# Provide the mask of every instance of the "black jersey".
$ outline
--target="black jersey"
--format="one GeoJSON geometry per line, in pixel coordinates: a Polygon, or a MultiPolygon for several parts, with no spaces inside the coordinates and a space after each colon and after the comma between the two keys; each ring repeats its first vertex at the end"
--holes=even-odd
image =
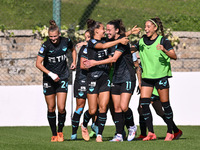
{"type": "MultiPolygon", "coordinates": [[[[88,60],[94,60],[98,61],[103,60],[108,58],[108,53],[107,49],[95,49],[95,45],[98,43],[105,43],[105,41],[103,38],[102,40],[90,39],[88,42],[87,49],[88,50],[83,52],[83,53],[88,60]]],[[[93,79],[97,79],[104,74],[108,75],[109,68],[108,64],[104,64],[102,65],[98,65],[90,68],[88,72],[88,77],[92,77],[93,79]]]]}
{"type": "MultiPolygon", "coordinates": [[[[44,58],[44,60],[43,64],[45,68],[54,73],[58,75],[60,79],[65,79],[69,77],[69,70],[68,70],[66,58],[67,58],[67,52],[74,47],[70,39],[68,38],[60,37],[60,42],[58,45],[52,44],[50,40],[49,39],[45,42],[43,43],[41,48],[40,49],[38,53],[38,55],[44,58]]],[[[45,78],[49,78],[47,74],[43,73],[43,77],[45,78]]]]}
{"type": "MultiPolygon", "coordinates": [[[[116,50],[122,52],[122,54],[114,64],[114,69],[113,78],[112,82],[115,83],[122,83],[128,81],[135,81],[136,79],[135,74],[134,63],[133,65],[132,55],[130,49],[130,47],[129,42],[127,45],[119,44],[116,45],[110,48],[109,49],[109,55],[114,55],[114,53],[116,50]]],[[[121,35],[118,39],[122,38],[122,36],[121,35]]]]}
{"type": "MultiPolygon", "coordinates": [[[[172,47],[171,43],[167,38],[163,37],[162,36],[161,43],[160,44],[164,46],[165,49],[169,51],[169,50],[173,49],[173,45],[172,47]]],[[[158,36],[153,40],[149,40],[151,39],[145,35],[143,35],[143,39],[145,44],[147,45],[151,45],[157,40],[158,36]]],[[[139,49],[139,42],[134,45],[138,51],[139,49]]]]}
{"type": "Polygon", "coordinates": [[[80,68],[80,60],[83,55],[83,51],[87,51],[87,47],[84,45],[83,45],[80,50],[78,54],[78,60],[76,70],[76,75],[75,79],[77,82],[81,82],[82,80],[86,81],[87,77],[87,70],[81,69],[80,68]]]}

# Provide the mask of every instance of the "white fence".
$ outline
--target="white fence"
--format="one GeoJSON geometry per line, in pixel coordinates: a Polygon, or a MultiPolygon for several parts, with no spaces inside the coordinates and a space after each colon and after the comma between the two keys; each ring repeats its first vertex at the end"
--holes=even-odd
{"type": "MultiPolygon", "coordinates": [[[[44,98],[42,86],[0,86],[0,126],[48,126],[47,115],[47,107],[44,98]]],[[[200,125],[200,120],[199,116],[200,112],[200,100],[199,96],[200,88],[200,72],[173,72],[173,78],[170,79],[170,99],[174,114],[174,120],[177,125],[200,125]]],[[[74,110],[76,105],[75,100],[73,97],[73,89],[70,84],[67,100],[66,108],[67,112],[67,116],[65,125],[71,125],[71,114],[74,110]]],[[[137,110],[139,97],[136,93],[134,93],[131,100],[130,107],[132,108],[134,115],[134,120],[137,125],[139,124],[139,118],[137,110]]],[[[161,118],[155,114],[155,112],[152,107],[154,125],[166,125],[161,118]]],[[[106,125],[114,125],[109,112],[108,113],[108,117],[106,125]]],[[[88,108],[86,103],[85,111],[88,108]]]]}

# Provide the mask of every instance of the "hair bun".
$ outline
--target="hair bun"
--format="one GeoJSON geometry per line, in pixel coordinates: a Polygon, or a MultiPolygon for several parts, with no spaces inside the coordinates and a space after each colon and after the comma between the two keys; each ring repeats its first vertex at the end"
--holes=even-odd
{"type": "Polygon", "coordinates": [[[55,20],[51,20],[49,21],[50,25],[56,25],[56,24],[55,20]]]}

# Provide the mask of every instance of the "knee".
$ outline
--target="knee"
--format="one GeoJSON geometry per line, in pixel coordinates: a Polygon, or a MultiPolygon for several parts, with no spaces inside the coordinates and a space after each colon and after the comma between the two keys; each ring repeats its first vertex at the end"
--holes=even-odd
{"type": "Polygon", "coordinates": [[[95,115],[97,110],[98,109],[92,108],[89,109],[89,114],[91,115],[95,115]]]}
{"type": "Polygon", "coordinates": [[[122,110],[120,106],[115,106],[114,109],[115,112],[121,112],[122,110]]]}
{"type": "Polygon", "coordinates": [[[101,113],[105,113],[107,111],[107,107],[105,106],[100,106],[99,109],[100,114],[101,113]]]}
{"type": "Polygon", "coordinates": [[[66,112],[65,108],[58,108],[58,112],[62,114],[66,112]]]}
{"type": "Polygon", "coordinates": [[[123,105],[122,104],[121,109],[124,113],[125,112],[128,110],[128,107],[123,105]]]}
{"type": "Polygon", "coordinates": [[[48,106],[48,112],[55,112],[56,107],[54,106],[48,106]]]}

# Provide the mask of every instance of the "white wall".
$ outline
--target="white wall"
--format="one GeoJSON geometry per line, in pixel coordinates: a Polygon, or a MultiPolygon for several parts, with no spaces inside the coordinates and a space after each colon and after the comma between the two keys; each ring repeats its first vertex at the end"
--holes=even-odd
{"type": "MultiPolygon", "coordinates": [[[[42,91],[42,86],[0,86],[0,126],[48,126],[47,115],[47,108],[42,91]]],[[[170,83],[170,99],[174,114],[174,120],[177,125],[200,125],[200,120],[199,116],[200,112],[200,100],[199,96],[200,90],[200,72],[173,72],[173,78],[169,79],[170,83]]],[[[73,111],[75,108],[75,100],[72,96],[72,87],[70,84],[68,95],[66,107],[67,112],[66,125],[71,125],[71,101],[73,101],[73,111]]],[[[131,100],[130,107],[132,108],[134,116],[134,120],[137,125],[139,124],[138,112],[137,111],[138,101],[139,97],[134,93],[131,100]]],[[[155,114],[155,112],[152,107],[153,119],[155,125],[166,125],[161,118],[155,114]]],[[[107,125],[113,125],[110,113],[108,113],[107,125]]]]}

